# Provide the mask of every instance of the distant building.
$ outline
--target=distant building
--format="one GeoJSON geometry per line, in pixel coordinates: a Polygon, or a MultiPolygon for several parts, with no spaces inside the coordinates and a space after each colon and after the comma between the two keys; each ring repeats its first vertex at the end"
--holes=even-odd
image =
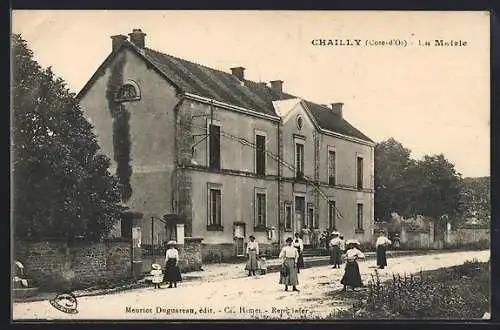
{"type": "Polygon", "coordinates": [[[374,142],[343,119],[342,103],[335,103],[330,106],[320,105],[286,93],[280,80],[265,83],[246,80],[243,67],[232,68],[229,74],[159,52],[145,47],[145,33],[135,28],[129,38],[122,35],[112,36],[112,51],[78,95],[82,109],[93,125],[103,152],[113,160],[121,143],[117,131],[127,129],[130,135],[131,196],[126,205],[143,216],[138,222],[142,230],[141,244],[160,244],[167,237],[163,223],[153,220],[170,213],[185,216],[185,236],[201,237],[208,248],[229,255],[243,254],[244,243],[252,233],[263,247],[267,245],[276,247],[295,232],[303,231],[305,244],[312,244],[319,229],[338,230],[346,237],[369,242],[372,236],[374,208],[373,175],[374,142]],[[112,111],[127,113],[129,118],[120,124],[112,115],[112,111]],[[151,236],[151,222],[155,227],[151,236]]]}

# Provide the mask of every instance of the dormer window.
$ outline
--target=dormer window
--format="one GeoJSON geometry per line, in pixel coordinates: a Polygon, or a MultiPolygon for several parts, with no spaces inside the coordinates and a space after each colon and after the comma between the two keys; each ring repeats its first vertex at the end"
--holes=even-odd
{"type": "Polygon", "coordinates": [[[119,89],[116,95],[116,101],[118,102],[122,102],[135,101],[140,99],[140,91],[138,86],[135,82],[131,81],[128,81],[122,85],[119,89]]]}

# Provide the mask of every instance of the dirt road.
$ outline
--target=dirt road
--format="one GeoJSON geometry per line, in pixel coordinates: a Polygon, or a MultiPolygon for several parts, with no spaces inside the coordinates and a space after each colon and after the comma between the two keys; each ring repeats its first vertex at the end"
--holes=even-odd
{"type": "MultiPolygon", "coordinates": [[[[340,295],[338,301],[331,298],[331,292],[341,289],[340,280],[344,269],[333,269],[329,266],[320,266],[302,270],[299,276],[299,292],[285,292],[282,286],[278,285],[279,273],[273,273],[262,276],[216,281],[198,281],[181,283],[177,289],[163,289],[143,288],[109,295],[78,298],[78,314],[66,314],[56,309],[47,301],[17,303],[13,304],[13,319],[102,319],[264,319],[311,319],[324,318],[337,309],[346,307],[340,295]]],[[[388,259],[388,268],[379,271],[382,280],[392,278],[393,273],[415,273],[421,270],[429,270],[461,264],[468,260],[477,259],[481,261],[488,261],[491,251],[472,251],[447,253],[418,256],[408,256],[388,259]]],[[[371,277],[375,260],[360,262],[360,269],[365,284],[371,277]]]]}

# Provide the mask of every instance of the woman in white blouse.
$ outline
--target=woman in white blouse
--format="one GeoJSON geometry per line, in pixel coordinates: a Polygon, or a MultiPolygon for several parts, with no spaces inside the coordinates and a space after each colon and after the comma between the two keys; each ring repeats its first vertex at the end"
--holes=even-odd
{"type": "Polygon", "coordinates": [[[376,245],[377,265],[379,269],[384,269],[387,265],[387,261],[386,254],[387,246],[391,244],[392,242],[385,236],[384,231],[380,231],[379,237],[377,238],[376,243],[376,245]]]}
{"type": "Polygon", "coordinates": [[[257,242],[255,242],[255,237],[251,234],[249,238],[250,240],[251,241],[247,243],[247,247],[246,252],[248,259],[245,269],[248,270],[248,276],[254,275],[255,277],[255,273],[258,268],[257,256],[259,255],[259,246],[257,242]]]}
{"type": "Polygon", "coordinates": [[[179,251],[175,248],[176,242],[174,241],[169,241],[167,244],[167,249],[165,259],[165,274],[164,279],[169,282],[169,288],[177,287],[177,283],[182,281],[180,270],[178,266],[179,262],[179,251]]]}
{"type": "Polygon", "coordinates": [[[344,256],[346,260],[345,272],[340,283],[344,285],[343,291],[346,291],[347,286],[351,287],[353,291],[358,287],[362,287],[363,285],[358,265],[357,260],[365,257],[364,255],[358,248],[360,244],[357,240],[349,240],[346,242],[347,246],[347,250],[344,256]]]}
{"type": "Polygon", "coordinates": [[[283,247],[280,253],[279,257],[282,261],[285,272],[280,272],[280,277],[279,284],[285,285],[285,291],[288,291],[288,286],[292,286],[294,291],[299,291],[296,287],[298,284],[297,261],[298,263],[299,255],[298,250],[292,246],[293,239],[290,237],[286,239],[287,245],[283,247]]]}

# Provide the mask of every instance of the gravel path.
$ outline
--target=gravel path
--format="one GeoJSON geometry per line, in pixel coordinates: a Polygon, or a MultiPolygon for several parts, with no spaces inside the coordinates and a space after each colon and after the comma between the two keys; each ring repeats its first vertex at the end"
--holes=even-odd
{"type": "MultiPolygon", "coordinates": [[[[278,285],[279,273],[272,273],[262,276],[231,279],[213,282],[209,281],[194,281],[181,283],[177,289],[161,288],[163,289],[143,288],[113,294],[78,298],[78,314],[66,314],[54,308],[47,300],[13,304],[13,320],[26,319],[151,319],[259,319],[311,319],[324,318],[337,309],[345,308],[345,302],[339,294],[339,299],[332,298],[332,292],[341,289],[340,280],[344,269],[333,269],[329,266],[319,266],[302,270],[299,276],[299,292],[284,292],[283,286],[278,285]]],[[[392,278],[392,273],[416,273],[422,270],[429,270],[457,265],[474,258],[486,262],[490,256],[490,250],[484,251],[458,252],[388,258],[389,267],[378,272],[382,280],[392,278]]],[[[360,270],[365,284],[371,277],[375,260],[360,262],[360,270]]]]}

